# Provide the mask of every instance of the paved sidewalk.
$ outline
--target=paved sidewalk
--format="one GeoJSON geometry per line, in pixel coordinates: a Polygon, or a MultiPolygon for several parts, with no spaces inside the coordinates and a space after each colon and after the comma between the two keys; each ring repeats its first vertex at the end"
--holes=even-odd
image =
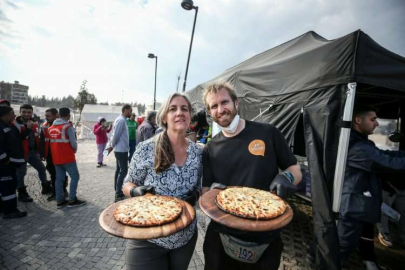
{"type": "MultiPolygon", "coordinates": [[[[46,202],[46,196],[40,195],[40,184],[36,172],[30,168],[26,177],[26,183],[29,193],[34,199],[33,203],[18,205],[23,210],[28,211],[28,217],[14,220],[5,220],[0,218],[0,269],[56,269],[60,270],[83,269],[125,269],[125,246],[126,240],[109,235],[102,230],[98,223],[98,217],[102,210],[113,202],[114,194],[113,179],[115,168],[115,159],[113,155],[106,157],[105,162],[108,166],[96,169],[96,146],[95,141],[80,141],[77,157],[79,170],[81,175],[78,190],[78,197],[87,201],[86,205],[81,207],[57,209],[55,202],[46,202]]],[[[306,246],[312,240],[311,209],[309,204],[302,201],[293,199],[290,203],[294,210],[294,220],[283,231],[284,250],[280,269],[290,270],[309,269],[305,267],[306,246]]],[[[204,269],[204,259],[202,248],[206,226],[209,219],[197,208],[199,235],[196,248],[189,267],[190,270],[204,269]]],[[[364,269],[358,256],[356,255],[351,258],[349,269],[364,269]]],[[[399,254],[393,255],[402,257],[402,266],[404,262],[403,250],[399,254]]]]}

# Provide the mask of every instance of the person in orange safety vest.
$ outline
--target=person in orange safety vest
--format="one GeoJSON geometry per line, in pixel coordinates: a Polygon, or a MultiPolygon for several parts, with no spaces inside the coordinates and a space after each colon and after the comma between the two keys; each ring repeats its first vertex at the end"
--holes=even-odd
{"type": "MultiPolygon", "coordinates": [[[[41,125],[40,136],[40,141],[39,145],[40,155],[41,159],[46,161],[46,169],[49,173],[51,177],[52,193],[47,199],[49,201],[55,200],[56,196],[55,182],[56,180],[56,170],[52,160],[52,153],[50,147],[49,127],[53,124],[54,120],[58,118],[59,114],[57,108],[50,108],[45,111],[45,117],[46,121],[41,125]]],[[[67,188],[68,184],[68,177],[65,175],[64,190],[65,197],[68,196],[67,188]]]]}
{"type": "Polygon", "coordinates": [[[14,122],[15,128],[16,126],[21,135],[23,149],[26,162],[17,169],[18,195],[19,193],[18,200],[24,202],[32,202],[33,200],[28,194],[24,183],[24,179],[27,172],[27,163],[37,170],[39,178],[41,182],[42,188],[42,194],[48,194],[52,193],[51,182],[46,180],[46,170],[44,165],[42,161],[39,156],[39,134],[38,123],[35,121],[33,121],[33,109],[32,105],[28,104],[24,104],[20,106],[20,116],[16,118],[14,122]]]}
{"type": "Polygon", "coordinates": [[[77,152],[77,143],[74,129],[71,122],[69,122],[70,116],[70,109],[66,107],[59,108],[59,116],[48,129],[50,140],[50,146],[52,154],[52,160],[56,170],[56,196],[57,208],[60,208],[66,205],[69,207],[74,207],[83,205],[87,202],[77,199],[76,195],[78,183],[80,177],[75,157],[75,153],[77,152]],[[71,179],[69,194],[69,201],[65,200],[63,185],[66,173],[68,173],[71,179]]]}

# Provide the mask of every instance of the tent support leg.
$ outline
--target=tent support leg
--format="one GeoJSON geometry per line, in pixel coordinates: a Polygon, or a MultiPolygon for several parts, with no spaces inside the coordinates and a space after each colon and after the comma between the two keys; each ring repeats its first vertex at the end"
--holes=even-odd
{"type": "Polygon", "coordinates": [[[347,96],[343,116],[343,126],[341,130],[339,141],[338,151],[334,178],[333,199],[333,210],[336,214],[339,212],[341,200],[342,190],[345,172],[346,163],[350,136],[351,127],[347,124],[352,122],[352,115],[357,83],[349,83],[348,86],[347,96]]]}

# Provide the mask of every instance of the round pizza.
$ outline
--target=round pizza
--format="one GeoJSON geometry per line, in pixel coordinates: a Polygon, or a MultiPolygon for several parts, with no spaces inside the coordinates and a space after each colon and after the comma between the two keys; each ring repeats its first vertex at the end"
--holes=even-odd
{"type": "Polygon", "coordinates": [[[215,204],[222,210],[233,215],[240,217],[259,220],[263,219],[265,220],[275,218],[283,214],[287,207],[284,201],[279,197],[268,191],[265,191],[253,188],[243,187],[230,187],[220,191],[216,197],[215,204]]]}
{"type": "Polygon", "coordinates": [[[114,218],[119,222],[126,225],[144,227],[161,225],[172,222],[180,216],[182,212],[182,203],[178,200],[172,197],[156,195],[134,197],[126,200],[121,203],[119,203],[114,212],[114,218]]]}

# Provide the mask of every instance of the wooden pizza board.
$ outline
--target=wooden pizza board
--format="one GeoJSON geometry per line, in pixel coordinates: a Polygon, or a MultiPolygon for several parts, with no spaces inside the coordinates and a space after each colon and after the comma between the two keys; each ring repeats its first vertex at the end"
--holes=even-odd
{"type": "Polygon", "coordinates": [[[284,213],[280,216],[273,219],[267,220],[256,220],[239,217],[229,214],[218,208],[215,202],[216,195],[222,190],[218,189],[214,189],[205,193],[200,199],[200,206],[203,212],[209,217],[216,222],[231,228],[238,229],[238,230],[256,232],[270,231],[282,228],[283,227],[290,223],[293,217],[293,211],[290,206],[286,203],[287,207],[284,213]]]}
{"type": "Polygon", "coordinates": [[[118,222],[114,219],[113,213],[118,204],[125,201],[121,201],[113,204],[108,207],[100,214],[99,219],[99,224],[106,232],[116,236],[128,239],[147,240],[167,236],[179,231],[187,227],[194,220],[195,216],[195,210],[189,203],[179,200],[183,205],[182,213],[179,218],[170,223],[159,226],[143,227],[137,227],[125,225],[118,222]]]}

